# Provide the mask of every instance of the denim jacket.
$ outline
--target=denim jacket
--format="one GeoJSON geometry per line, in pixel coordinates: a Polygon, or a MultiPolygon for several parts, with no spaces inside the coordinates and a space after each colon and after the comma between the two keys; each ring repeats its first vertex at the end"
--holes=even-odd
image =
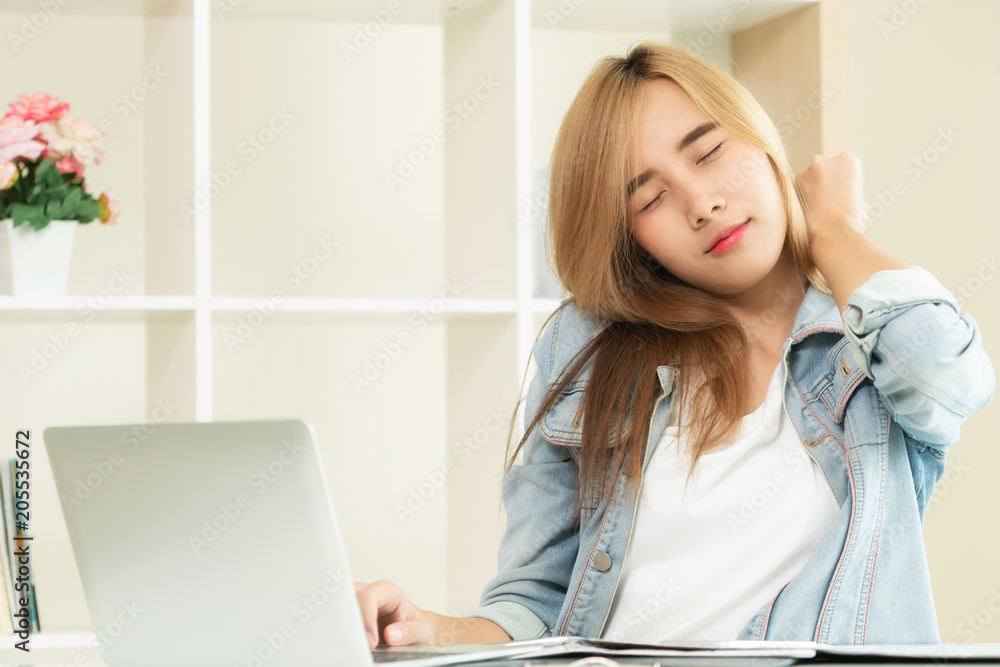
{"type": "MultiPolygon", "coordinates": [[[[835,644],[892,643],[940,643],[922,529],[924,513],[935,486],[945,471],[946,455],[968,414],[990,403],[996,379],[974,318],[960,310],[955,297],[930,273],[912,264],[904,269],[878,271],[852,293],[841,316],[833,299],[810,285],[781,354],[787,372],[782,401],[806,451],[822,469],[841,508],[831,529],[800,571],[748,621],[736,639],[812,641],[835,644]]],[[[515,640],[555,635],[601,638],[627,553],[641,490],[630,496],[620,475],[609,498],[585,498],[578,527],[569,530],[573,491],[578,482],[581,424],[577,416],[592,367],[588,363],[563,391],[525,443],[520,460],[503,479],[502,496],[509,521],[499,548],[499,573],[487,583],[478,607],[465,615],[493,620],[515,640]]],[[[530,423],[547,390],[574,355],[601,326],[569,300],[564,301],[532,349],[538,371],[528,390],[525,424],[530,423]]],[[[656,371],[663,390],[651,414],[643,467],[666,424],[672,405],[674,368],[660,365],[656,371]]]]}

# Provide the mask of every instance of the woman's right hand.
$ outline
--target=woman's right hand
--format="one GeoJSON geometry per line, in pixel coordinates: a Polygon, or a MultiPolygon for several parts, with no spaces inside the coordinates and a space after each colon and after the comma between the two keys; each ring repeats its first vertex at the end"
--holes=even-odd
{"type": "Polygon", "coordinates": [[[435,631],[431,615],[415,606],[405,595],[397,585],[387,580],[379,580],[370,584],[354,582],[355,589],[367,634],[370,648],[377,646],[383,637],[386,645],[392,646],[414,644],[435,644],[435,631]]]}

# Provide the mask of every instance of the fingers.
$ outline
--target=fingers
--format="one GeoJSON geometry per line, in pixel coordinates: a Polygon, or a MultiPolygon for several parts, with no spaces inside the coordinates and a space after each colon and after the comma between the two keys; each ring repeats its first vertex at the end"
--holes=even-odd
{"type": "Polygon", "coordinates": [[[432,630],[430,624],[425,620],[410,620],[392,623],[385,626],[384,633],[386,643],[391,646],[415,644],[432,644],[432,630]]]}
{"type": "Polygon", "coordinates": [[[388,581],[380,580],[370,584],[354,583],[362,618],[368,638],[369,647],[373,648],[378,645],[380,636],[380,620],[385,624],[396,620],[396,614],[403,598],[402,593],[395,585],[388,581]]]}

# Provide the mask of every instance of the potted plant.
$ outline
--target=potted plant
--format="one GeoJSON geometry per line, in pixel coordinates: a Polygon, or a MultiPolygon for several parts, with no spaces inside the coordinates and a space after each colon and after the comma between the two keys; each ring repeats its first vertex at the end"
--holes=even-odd
{"type": "Polygon", "coordinates": [[[120,208],[108,191],[96,198],[85,189],[84,172],[91,164],[100,164],[103,158],[102,134],[86,121],[68,116],[69,105],[58,98],[39,92],[31,96],[20,95],[0,121],[0,224],[9,249],[9,256],[0,258],[0,265],[9,260],[9,271],[0,270],[0,283],[8,276],[11,284],[8,292],[16,295],[65,294],[73,240],[77,225],[98,220],[106,224],[114,224],[120,208]]]}

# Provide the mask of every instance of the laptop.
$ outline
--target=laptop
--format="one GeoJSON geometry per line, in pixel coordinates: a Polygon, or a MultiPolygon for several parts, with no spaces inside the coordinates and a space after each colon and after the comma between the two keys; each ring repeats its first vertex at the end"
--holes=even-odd
{"type": "Polygon", "coordinates": [[[146,667],[191,664],[249,667],[369,666],[388,661],[409,667],[429,667],[524,655],[561,638],[481,645],[408,647],[370,651],[313,427],[304,420],[268,421],[114,425],[47,428],[43,436],[93,625],[100,639],[102,658],[111,667],[146,667]]]}

